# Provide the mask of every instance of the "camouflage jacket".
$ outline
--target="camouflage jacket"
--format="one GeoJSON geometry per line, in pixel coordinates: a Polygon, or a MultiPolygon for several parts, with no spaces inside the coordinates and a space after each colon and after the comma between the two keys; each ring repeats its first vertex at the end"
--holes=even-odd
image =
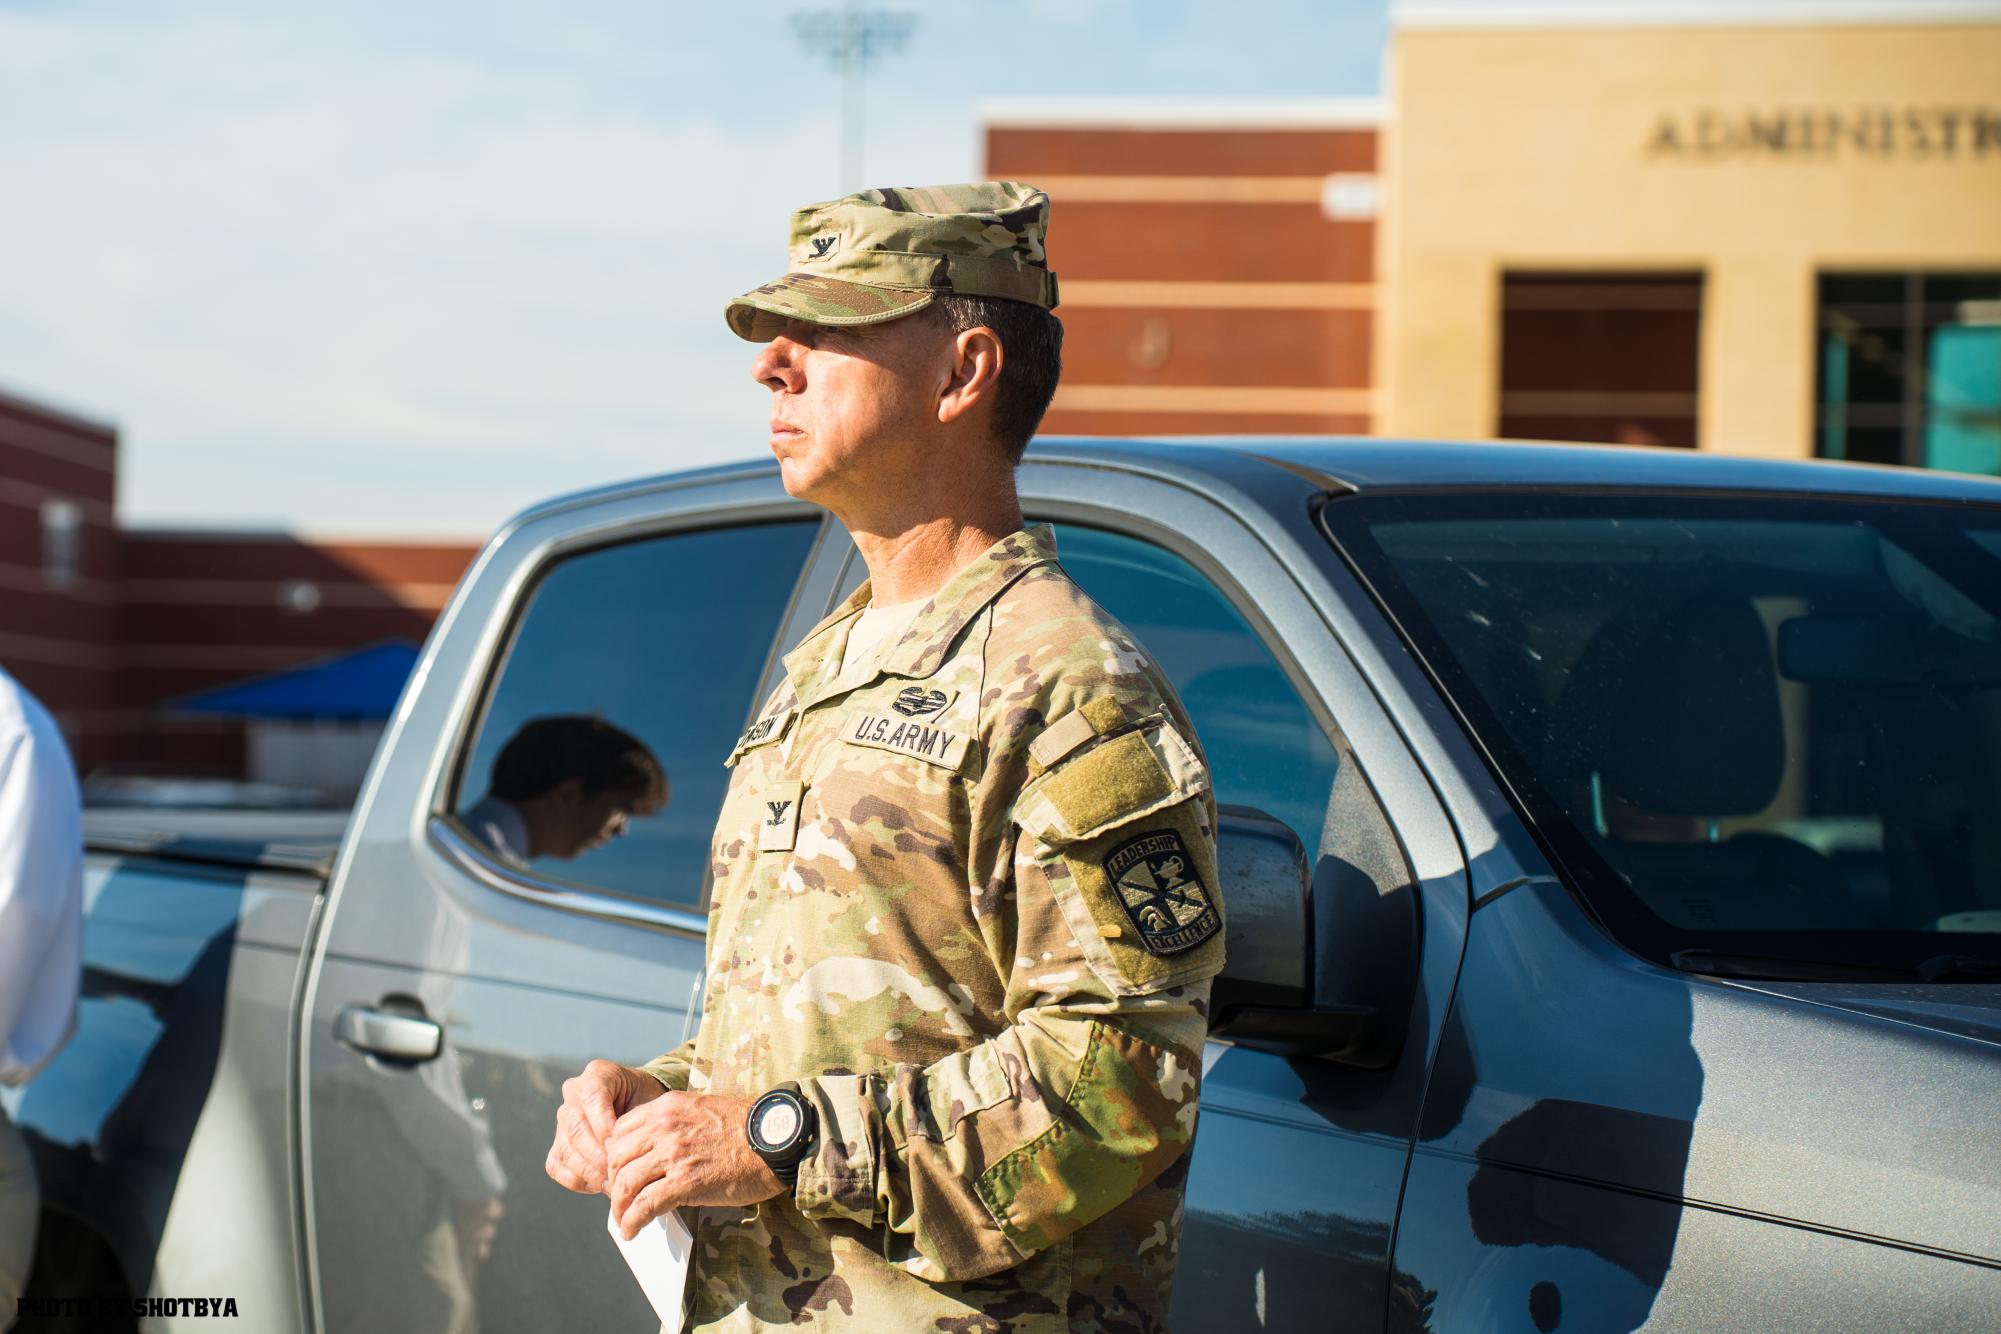
{"type": "Polygon", "coordinates": [[[704,1018],[696,1038],[645,1067],[667,1086],[749,1097],[794,1080],[817,1107],[821,1137],[792,1194],[749,1209],[688,1209],[696,1239],[687,1318],[694,1329],[750,1330],[809,1323],[868,1330],[1027,1331],[1163,1330],[1176,1255],[1187,1150],[1194,1132],[1209,983],[1223,961],[1209,777],[1179,700],[1125,631],[1076,587],[1056,563],[1053,534],[1041,527],[1009,536],[952,578],[900,635],[842,672],[846,635],[869,599],[866,585],[785,658],[788,677],[728,757],[735,770],[716,830],[704,1018]]]}

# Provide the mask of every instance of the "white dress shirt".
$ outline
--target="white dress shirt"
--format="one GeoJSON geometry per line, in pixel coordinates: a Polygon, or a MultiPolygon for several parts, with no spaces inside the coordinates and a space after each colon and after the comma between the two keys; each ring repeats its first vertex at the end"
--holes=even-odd
{"type": "Polygon", "coordinates": [[[75,1029],[81,976],[83,849],[80,793],[71,757],[56,725],[44,707],[0,669],[0,1084],[23,1084],[60,1049],[75,1029]]]}
{"type": "Polygon", "coordinates": [[[480,839],[506,864],[517,869],[527,869],[529,841],[527,822],[518,809],[509,802],[489,794],[461,815],[460,819],[467,829],[480,839]]]}

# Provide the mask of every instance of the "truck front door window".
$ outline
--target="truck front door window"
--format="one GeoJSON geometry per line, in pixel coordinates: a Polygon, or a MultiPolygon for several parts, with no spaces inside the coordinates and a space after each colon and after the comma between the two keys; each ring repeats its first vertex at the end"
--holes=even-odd
{"type": "Polygon", "coordinates": [[[460,823],[501,867],[533,870],[538,877],[665,903],[694,906],[702,894],[710,839],[728,774],[724,763],[751,707],[754,691],[819,524],[810,520],[688,532],[595,550],[560,561],[538,582],[518,620],[461,771],[452,807],[460,823]]]}
{"type": "Polygon", "coordinates": [[[1511,494],[1505,496],[1412,494],[1333,502],[1324,516],[1466,718],[1574,885],[1613,933],[1641,954],[1694,969],[1748,975],[1913,978],[2001,971],[2001,510],[1841,499],[1511,494]]]}

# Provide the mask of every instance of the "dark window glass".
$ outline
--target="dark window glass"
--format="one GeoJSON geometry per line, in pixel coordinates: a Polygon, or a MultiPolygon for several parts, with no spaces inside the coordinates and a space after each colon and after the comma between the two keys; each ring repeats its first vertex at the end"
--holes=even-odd
{"type": "Polygon", "coordinates": [[[1900,274],[1826,274],[1821,279],[1822,300],[1824,304],[1899,306],[1904,299],[1905,277],[1900,274]]]}
{"type": "Polygon", "coordinates": [[[1510,495],[1506,497],[1375,497],[1329,504],[1325,516],[1468,720],[1551,850],[1614,933],[1654,958],[1691,948],[1910,971],[1946,954],[2001,954],[2001,510],[1896,503],[1510,495]]]}
{"type": "Polygon", "coordinates": [[[1187,710],[1207,756],[1218,803],[1256,807],[1290,825],[1310,852],[1316,852],[1338,760],[1334,747],[1273,656],[1224,595],[1188,562],[1155,544],[1125,535],[1068,524],[1057,524],[1058,548],[1064,570],[1130,632],[1168,677],[1187,710]]]}
{"type": "Polygon", "coordinates": [[[562,560],[541,579],[520,616],[460,778],[455,806],[460,822],[504,864],[529,866],[542,877],[659,901],[693,906],[703,891],[711,836],[729,774],[723,763],[754,705],[757,686],[819,524],[812,520],[683,533],[598,550],[562,560]]]}
{"type": "Polygon", "coordinates": [[[1831,274],[1820,277],[1816,448],[1822,457],[1920,466],[2001,476],[2001,274],[1912,274],[1831,274]]]}
{"type": "Polygon", "coordinates": [[[1838,455],[1829,452],[1828,457],[1838,457],[1855,462],[1894,465],[1903,464],[1903,431],[1896,427],[1849,428],[1845,433],[1845,452],[1838,455]]]}
{"type": "Polygon", "coordinates": [[[1688,447],[1695,445],[1699,394],[1699,337],[1704,279],[1700,273],[1515,271],[1502,275],[1499,435],[1507,438],[1614,442],[1688,447]]]}
{"type": "Polygon", "coordinates": [[[1992,302],[2001,291],[2001,273],[1951,274],[1924,274],[1924,296],[1928,303],[1941,306],[1950,306],[1965,302],[1992,302]]]}

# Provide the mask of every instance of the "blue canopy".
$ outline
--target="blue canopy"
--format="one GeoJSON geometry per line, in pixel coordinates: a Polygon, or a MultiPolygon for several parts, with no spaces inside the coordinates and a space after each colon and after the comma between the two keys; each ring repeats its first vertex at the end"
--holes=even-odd
{"type": "Polygon", "coordinates": [[[388,720],[419,655],[418,647],[402,639],[383,642],[304,665],[191,695],[166,706],[173,713],[275,720],[388,720]]]}

